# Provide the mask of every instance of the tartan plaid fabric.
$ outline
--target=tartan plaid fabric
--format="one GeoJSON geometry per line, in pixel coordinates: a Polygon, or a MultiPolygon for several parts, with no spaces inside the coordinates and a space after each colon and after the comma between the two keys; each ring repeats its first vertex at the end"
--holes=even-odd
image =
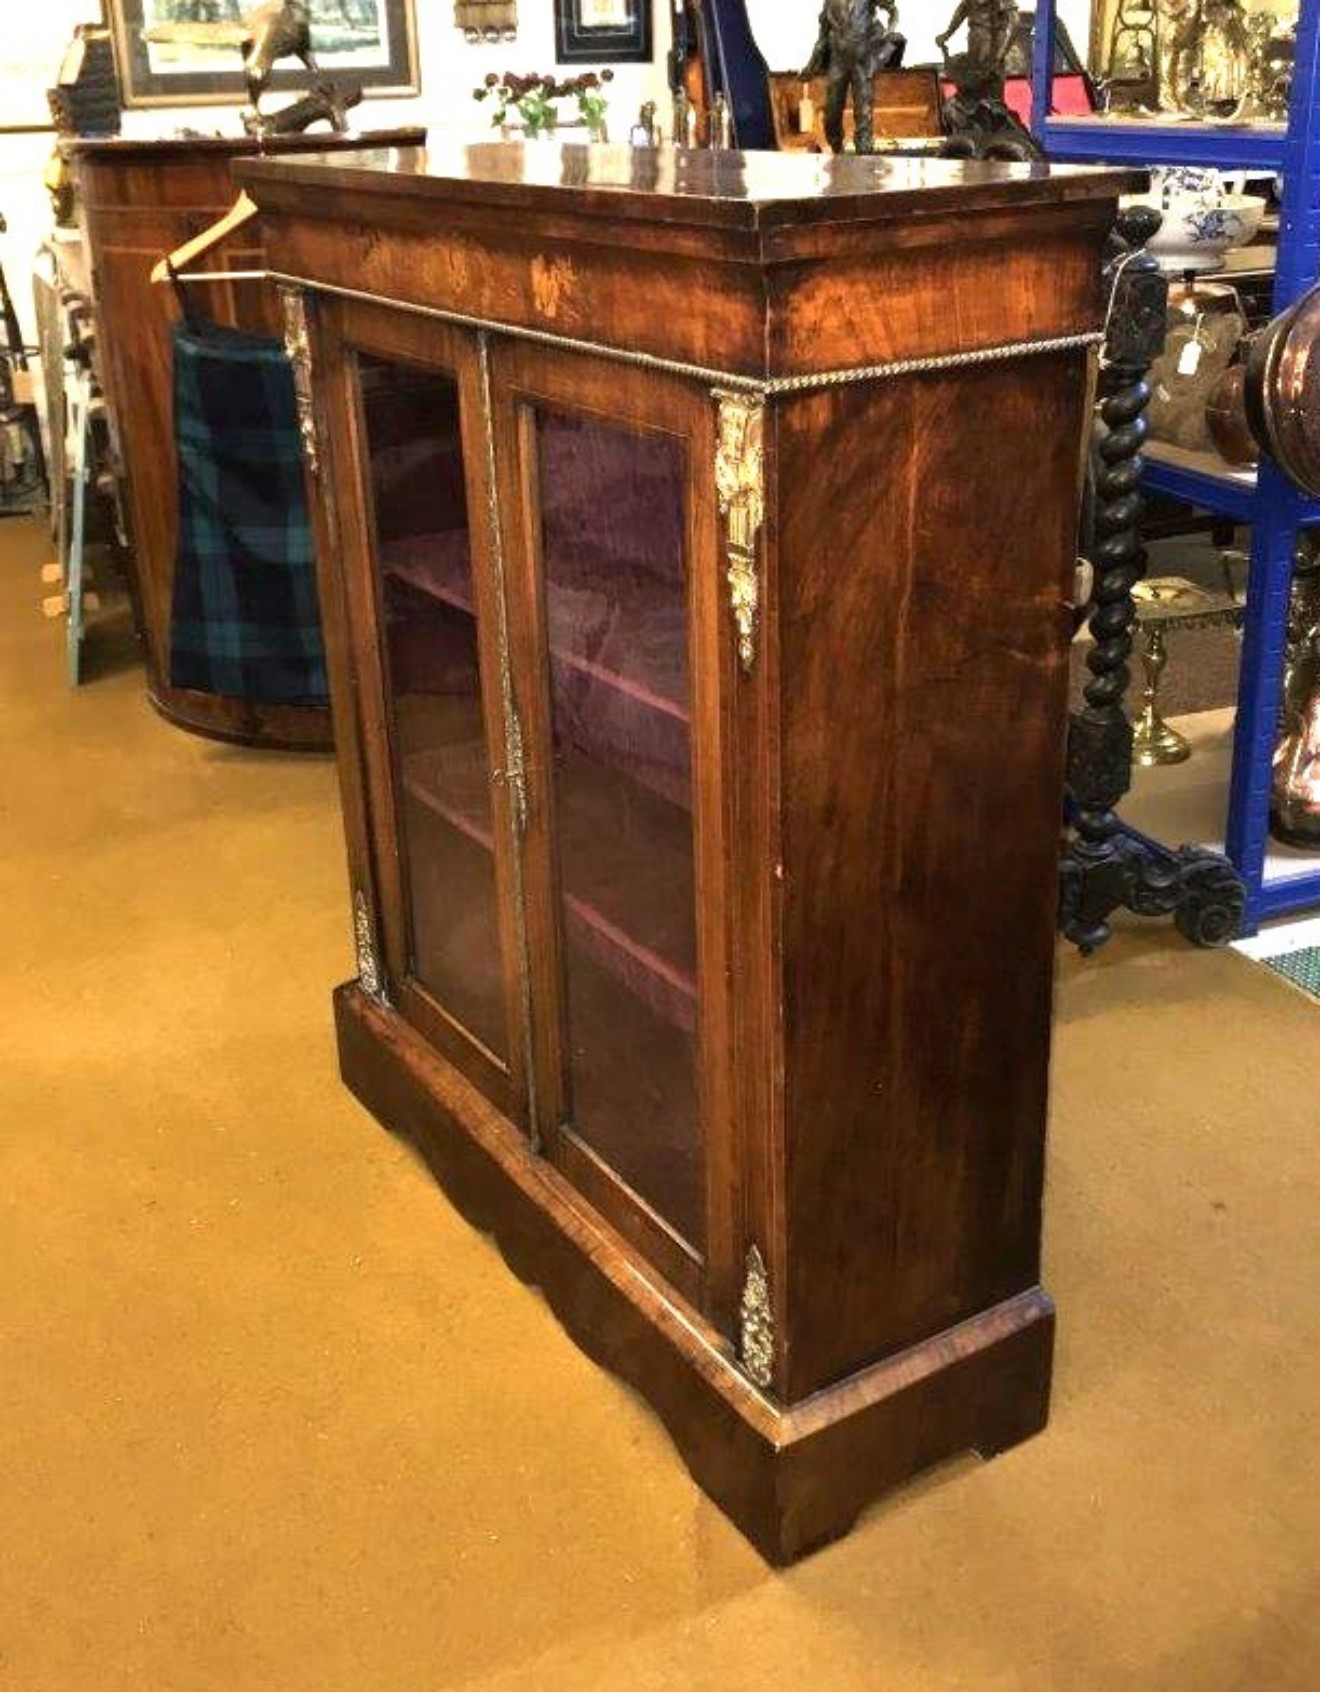
{"type": "Polygon", "coordinates": [[[174,331],[174,403],[179,482],[179,543],[173,594],[170,667],[172,685],[268,703],[326,704],[328,691],[292,373],[283,345],[274,340],[215,325],[178,323],[174,331]]]}

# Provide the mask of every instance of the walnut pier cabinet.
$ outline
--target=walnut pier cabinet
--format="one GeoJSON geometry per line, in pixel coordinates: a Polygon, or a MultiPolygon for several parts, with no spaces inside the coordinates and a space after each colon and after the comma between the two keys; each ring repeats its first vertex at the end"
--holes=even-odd
{"type": "Polygon", "coordinates": [[[788,155],[496,146],[241,163],[297,337],[360,968],[335,997],[345,1080],[382,1122],[419,1143],[447,1192],[544,1294],[582,1347],[637,1386],[663,1418],[695,1476],[769,1559],[784,1562],[841,1533],[881,1490],[953,1452],[996,1453],[1044,1425],[1054,1316],[1038,1274],[1067,647],[1080,464],[1101,310],[1100,251],[1123,177],[1112,172],[788,155]]]}

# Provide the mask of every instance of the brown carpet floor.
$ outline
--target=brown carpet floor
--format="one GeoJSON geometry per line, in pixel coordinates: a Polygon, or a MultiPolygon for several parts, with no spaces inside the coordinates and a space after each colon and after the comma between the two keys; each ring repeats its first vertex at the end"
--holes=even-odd
{"type": "Polygon", "coordinates": [[[37,616],[43,536],[12,520],[0,526],[0,999],[0,1687],[18,1692],[645,1692],[810,1687],[816,1692],[1313,1692],[1320,1678],[1316,1384],[1318,1006],[1262,969],[1130,923],[1097,959],[1061,965],[1048,1204],[1047,1275],[1061,1318],[1054,1419],[1045,1434],[993,1463],[957,1462],[870,1511],[853,1536],[785,1574],[772,1575],[697,1490],[647,1410],[576,1352],[542,1304],[455,1215],[412,1157],[374,1125],[337,1084],[327,989],[349,972],[347,907],[330,762],[229,750],[174,731],[146,707],[139,671],[102,652],[94,683],[70,693],[62,676],[61,627],[37,616]]]}

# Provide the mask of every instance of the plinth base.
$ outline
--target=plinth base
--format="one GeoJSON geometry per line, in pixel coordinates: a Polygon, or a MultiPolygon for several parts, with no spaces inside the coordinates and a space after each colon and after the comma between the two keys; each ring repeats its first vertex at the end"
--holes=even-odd
{"type": "Polygon", "coordinates": [[[784,1564],[845,1533],[868,1503],[924,1468],[966,1450],[989,1456],[1041,1429],[1047,1419],[1054,1318],[1050,1299],[1036,1286],[792,1406],[780,1406],[758,1390],[736,1364],[730,1343],[673,1292],[473,1088],[430,1050],[405,1022],[353,983],[335,993],[341,1071],[348,1086],[379,1121],[417,1146],[449,1196],[471,1223],[492,1235],[515,1273],[540,1287],[562,1324],[584,1351],[635,1387],[661,1417],[694,1477],[769,1562],[784,1564]]]}
{"type": "Polygon", "coordinates": [[[224,742],[271,750],[300,751],[327,751],[334,748],[330,706],[268,705],[229,696],[214,695],[148,682],[148,702],[167,721],[194,734],[224,742]]]}

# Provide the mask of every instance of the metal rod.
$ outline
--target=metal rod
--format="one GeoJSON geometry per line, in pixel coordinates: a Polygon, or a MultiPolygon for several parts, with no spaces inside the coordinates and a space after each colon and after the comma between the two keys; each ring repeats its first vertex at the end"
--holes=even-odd
{"type": "Polygon", "coordinates": [[[229,271],[175,272],[170,279],[173,283],[184,284],[201,284],[238,281],[271,280],[273,274],[266,270],[235,270],[229,271]]]}

